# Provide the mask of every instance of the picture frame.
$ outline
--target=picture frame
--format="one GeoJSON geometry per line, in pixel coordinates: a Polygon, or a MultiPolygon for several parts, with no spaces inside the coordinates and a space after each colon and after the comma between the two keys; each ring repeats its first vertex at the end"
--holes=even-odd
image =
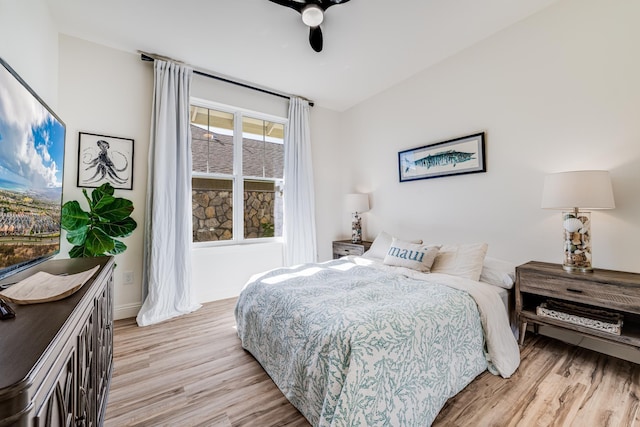
{"type": "Polygon", "coordinates": [[[456,175],[486,172],[485,149],[485,133],[481,132],[470,135],[398,152],[399,181],[401,182],[442,177],[456,175]]]}
{"type": "Polygon", "coordinates": [[[116,189],[133,190],[133,168],[134,140],[131,139],[83,132],[79,132],[78,156],[77,187],[96,188],[107,182],[116,189]]]}

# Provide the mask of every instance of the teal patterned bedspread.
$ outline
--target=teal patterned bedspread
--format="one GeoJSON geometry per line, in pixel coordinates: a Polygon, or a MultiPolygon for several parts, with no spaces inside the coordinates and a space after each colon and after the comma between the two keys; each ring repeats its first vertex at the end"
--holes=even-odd
{"type": "Polygon", "coordinates": [[[429,426],[448,398],[456,394],[487,368],[481,322],[476,303],[466,292],[351,263],[344,259],[275,270],[250,281],[241,292],[235,311],[238,333],[244,348],[251,352],[291,403],[315,426],[429,426]]]}

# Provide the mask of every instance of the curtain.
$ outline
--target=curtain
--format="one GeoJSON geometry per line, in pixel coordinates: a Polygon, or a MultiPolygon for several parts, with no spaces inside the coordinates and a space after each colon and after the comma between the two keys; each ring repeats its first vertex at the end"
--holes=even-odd
{"type": "Polygon", "coordinates": [[[284,263],[288,266],[317,261],[313,173],[309,121],[309,103],[301,98],[291,98],[289,108],[289,127],[285,144],[285,159],[284,226],[284,263]]]}
{"type": "Polygon", "coordinates": [[[146,202],[143,281],[147,294],[137,318],[138,325],[143,326],[159,322],[197,310],[200,306],[195,300],[192,289],[191,254],[192,225],[191,198],[191,141],[189,111],[189,102],[192,68],[156,59],[154,66],[154,94],[153,98],[146,202]]]}

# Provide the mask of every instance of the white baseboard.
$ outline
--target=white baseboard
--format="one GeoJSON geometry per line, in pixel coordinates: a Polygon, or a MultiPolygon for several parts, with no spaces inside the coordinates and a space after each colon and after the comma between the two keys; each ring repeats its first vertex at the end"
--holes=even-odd
{"type": "Polygon", "coordinates": [[[114,307],[114,319],[116,320],[125,319],[129,318],[136,317],[141,307],[141,303],[137,303],[133,304],[127,304],[114,307]]]}

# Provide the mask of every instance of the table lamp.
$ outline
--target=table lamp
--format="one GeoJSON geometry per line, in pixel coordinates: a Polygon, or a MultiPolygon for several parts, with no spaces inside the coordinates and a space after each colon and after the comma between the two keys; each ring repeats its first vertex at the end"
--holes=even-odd
{"type": "Polygon", "coordinates": [[[346,194],[345,200],[346,210],[353,214],[352,221],[352,243],[362,243],[362,227],[360,213],[367,212],[369,209],[369,200],[367,194],[346,194]]]}
{"type": "Polygon", "coordinates": [[[608,171],[596,170],[586,170],[584,171],[573,171],[550,174],[545,177],[544,187],[541,207],[545,209],[555,209],[562,210],[564,241],[564,254],[563,269],[570,272],[592,272],[592,252],[590,226],[591,213],[584,210],[605,209],[611,209],[615,208],[611,179],[608,171]]]}

